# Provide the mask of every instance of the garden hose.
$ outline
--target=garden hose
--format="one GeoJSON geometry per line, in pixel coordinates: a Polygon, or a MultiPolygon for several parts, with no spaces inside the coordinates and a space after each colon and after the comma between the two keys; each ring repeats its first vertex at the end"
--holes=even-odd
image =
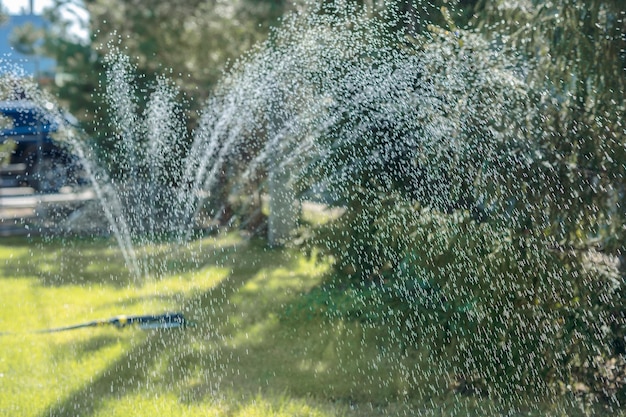
{"type": "MultiPolygon", "coordinates": [[[[133,315],[129,316],[123,315],[116,316],[109,319],[95,320],[79,324],[62,327],[40,330],[32,333],[52,333],[90,327],[114,326],[119,329],[135,325],[144,330],[153,329],[167,329],[191,327],[196,325],[184,317],[182,313],[175,313],[169,312],[164,314],[154,315],[133,315]]],[[[0,332],[0,335],[8,335],[13,333],[5,332],[0,332]]]]}

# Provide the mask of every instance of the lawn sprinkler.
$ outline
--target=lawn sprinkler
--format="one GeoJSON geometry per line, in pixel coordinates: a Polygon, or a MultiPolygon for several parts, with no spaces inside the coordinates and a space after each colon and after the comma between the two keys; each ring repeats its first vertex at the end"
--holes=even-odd
{"type": "Polygon", "coordinates": [[[175,313],[169,312],[158,315],[133,315],[131,316],[121,315],[108,319],[95,320],[79,324],[69,326],[40,330],[35,333],[48,333],[59,332],[89,327],[113,326],[120,329],[136,325],[138,327],[144,330],[157,329],[167,329],[193,327],[195,324],[185,318],[182,313],[175,313]]]}

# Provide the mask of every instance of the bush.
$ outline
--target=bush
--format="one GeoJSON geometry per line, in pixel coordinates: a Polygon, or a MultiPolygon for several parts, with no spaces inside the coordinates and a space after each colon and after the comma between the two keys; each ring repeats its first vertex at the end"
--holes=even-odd
{"type": "MultiPolygon", "coordinates": [[[[342,317],[386,327],[393,336],[389,342],[404,346],[410,351],[425,351],[432,358],[433,368],[428,371],[453,381],[465,391],[508,400],[523,394],[546,396],[568,393],[591,396],[612,402],[624,399],[624,384],[619,380],[620,342],[624,340],[624,325],[618,326],[624,299],[616,269],[589,259],[598,254],[584,256],[552,250],[544,240],[531,235],[522,237],[513,235],[509,229],[477,222],[465,211],[444,214],[428,210],[415,210],[413,215],[403,217],[408,223],[395,223],[395,230],[386,230],[387,236],[402,236],[401,253],[403,257],[395,268],[390,268],[379,274],[379,280],[355,282],[344,275],[344,284],[333,282],[311,299],[317,300],[314,310],[320,309],[331,318],[342,317]]],[[[376,238],[379,245],[399,243],[394,238],[384,241],[379,234],[376,238]]],[[[352,257],[348,254],[337,263],[345,266],[352,257]]],[[[403,215],[388,207],[388,217],[403,215]]]]}
{"type": "Polygon", "coordinates": [[[540,201],[550,198],[555,190],[542,183],[555,178],[543,158],[541,117],[535,94],[522,81],[523,74],[512,67],[523,67],[524,62],[509,60],[476,34],[460,31],[456,34],[433,27],[432,34],[416,39],[411,53],[395,55],[393,60],[375,56],[369,77],[351,78],[359,81],[352,91],[333,98],[340,115],[318,143],[324,151],[307,166],[305,178],[322,185],[328,202],[345,207],[345,215],[318,232],[316,243],[335,259],[337,268],[348,283],[332,285],[333,298],[322,303],[326,313],[386,325],[394,341],[415,350],[428,350],[434,362],[433,371],[446,375],[470,392],[511,399],[523,392],[547,396],[568,391],[608,399],[615,404],[624,397],[624,385],[613,371],[623,354],[624,322],[623,278],[616,263],[612,268],[598,268],[588,248],[563,247],[553,229],[555,213],[540,201]]]}

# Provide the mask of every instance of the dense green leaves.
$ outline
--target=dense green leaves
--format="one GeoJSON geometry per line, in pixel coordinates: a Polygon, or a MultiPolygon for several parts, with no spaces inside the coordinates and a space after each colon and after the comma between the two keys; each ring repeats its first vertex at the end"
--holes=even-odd
{"type": "Polygon", "coordinates": [[[320,244],[336,259],[339,272],[352,290],[336,298],[344,305],[331,308],[338,313],[388,324],[405,343],[417,349],[427,345],[446,365],[441,368],[455,374],[476,391],[497,395],[512,395],[531,386],[543,394],[559,392],[564,387],[582,383],[585,391],[613,401],[624,386],[619,384],[610,389],[595,382],[606,363],[620,359],[625,332],[623,263],[625,138],[624,128],[624,71],[620,56],[624,32],[614,4],[564,2],[551,6],[537,4],[526,20],[517,21],[505,13],[513,11],[486,1],[475,20],[485,33],[434,26],[414,37],[413,48],[419,63],[403,73],[402,63],[383,50],[359,63],[371,66],[370,79],[357,78],[355,90],[368,93],[334,96],[342,113],[320,139],[321,157],[310,164],[307,177],[327,186],[326,199],[345,208],[345,214],[319,233],[320,244]],[[489,25],[489,12],[504,16],[503,27],[489,25]],[[402,107],[409,101],[399,94],[414,95],[413,108],[402,107]],[[552,30],[567,32],[565,37],[556,36],[552,30]],[[382,62],[394,62],[389,69],[382,62]]]}
{"type": "Polygon", "coordinates": [[[549,223],[545,232],[554,235],[563,246],[585,247],[598,244],[611,253],[619,254],[624,252],[626,211],[624,207],[626,163],[626,132],[624,125],[626,106],[624,95],[626,88],[626,20],[622,1],[600,1],[580,2],[569,0],[550,2],[529,1],[519,8],[519,2],[481,1],[476,21],[487,36],[500,39],[518,53],[525,55],[532,69],[528,75],[528,83],[543,93],[540,102],[543,120],[533,139],[538,145],[538,154],[533,163],[538,170],[543,165],[542,174],[529,177],[530,203],[535,208],[536,217],[544,217],[549,223]]]}

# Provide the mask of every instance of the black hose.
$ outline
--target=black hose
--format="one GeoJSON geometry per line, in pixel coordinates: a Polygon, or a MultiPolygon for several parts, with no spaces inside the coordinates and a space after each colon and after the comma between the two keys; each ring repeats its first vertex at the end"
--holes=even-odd
{"type": "MultiPolygon", "coordinates": [[[[95,320],[79,324],[36,331],[33,333],[52,333],[90,327],[98,327],[110,325],[120,329],[134,325],[136,325],[140,328],[145,330],[152,329],[167,329],[191,327],[196,325],[184,317],[182,313],[172,312],[156,315],[133,315],[129,316],[123,315],[116,316],[109,319],[95,320]]],[[[15,334],[10,332],[0,332],[0,336],[15,334]]]]}

